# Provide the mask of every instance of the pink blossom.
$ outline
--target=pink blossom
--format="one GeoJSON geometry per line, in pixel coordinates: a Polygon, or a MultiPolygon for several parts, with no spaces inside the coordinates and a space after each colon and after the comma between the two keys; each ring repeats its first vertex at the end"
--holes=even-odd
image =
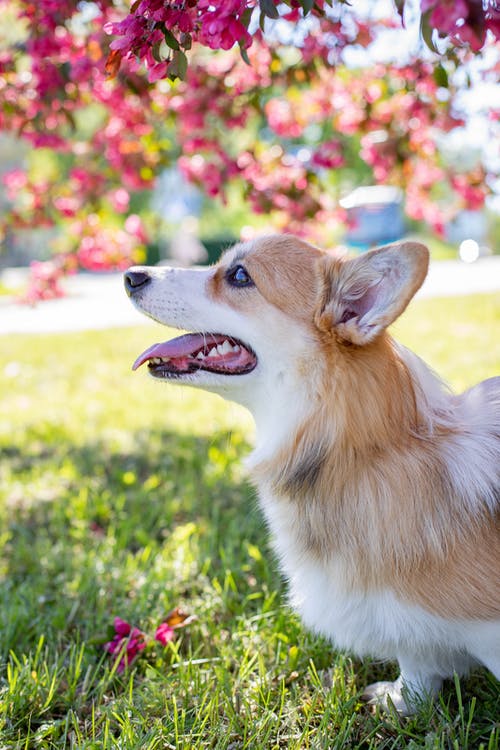
{"type": "Polygon", "coordinates": [[[292,107],[290,101],[282,98],[272,98],[267,103],[265,107],[265,111],[268,121],[270,127],[277,135],[288,138],[296,138],[301,136],[303,132],[305,123],[300,123],[298,115],[297,108],[292,107]]]}
{"type": "MultiPolygon", "coordinates": [[[[118,617],[114,618],[114,636],[112,640],[104,644],[103,648],[109,654],[115,658],[115,664],[118,660],[117,672],[121,673],[152,641],[144,632],[118,617]]],[[[177,607],[168,614],[163,622],[156,628],[154,640],[165,646],[175,639],[175,630],[187,626],[195,619],[194,615],[189,615],[177,607]]]]}
{"type": "Polygon", "coordinates": [[[125,221],[124,226],[125,230],[131,235],[137,239],[141,244],[146,244],[147,240],[148,240],[144,225],[140,217],[136,214],[130,214],[125,221]]]}
{"type": "Polygon", "coordinates": [[[118,617],[115,617],[114,622],[115,634],[120,637],[125,637],[129,635],[132,629],[129,623],[118,617]]]}
{"type": "Polygon", "coordinates": [[[450,34],[455,33],[457,21],[467,19],[469,11],[465,0],[441,0],[435,5],[431,15],[430,21],[433,26],[443,32],[450,34]]]}
{"type": "Polygon", "coordinates": [[[486,37],[486,26],[482,24],[475,26],[465,23],[461,26],[457,27],[453,35],[455,42],[459,44],[468,44],[473,51],[479,51],[484,45],[486,37]]]}
{"type": "Polygon", "coordinates": [[[162,622],[157,628],[155,634],[155,640],[159,641],[164,646],[175,638],[175,632],[174,628],[170,626],[167,622],[162,622]]]}
{"type": "Polygon", "coordinates": [[[443,34],[449,36],[454,43],[459,45],[468,44],[475,51],[479,51],[485,43],[487,28],[491,28],[495,34],[495,14],[498,14],[498,9],[490,2],[483,3],[479,0],[421,0],[421,9],[423,13],[431,11],[429,20],[431,26],[443,34]]]}
{"type": "Polygon", "coordinates": [[[136,657],[146,646],[146,637],[144,633],[137,628],[133,627],[128,623],[117,616],[114,621],[115,634],[112,640],[106,643],[103,648],[108,653],[116,657],[115,662],[118,661],[117,672],[122,673],[127,666],[129,666],[136,657]]]}
{"type": "Polygon", "coordinates": [[[21,169],[13,169],[4,173],[2,177],[2,181],[7,191],[7,194],[10,200],[14,200],[20,190],[26,187],[28,183],[28,179],[25,171],[21,169]]]}
{"type": "Polygon", "coordinates": [[[33,261],[30,265],[30,275],[28,287],[21,297],[20,301],[27,304],[34,305],[39,301],[59,298],[65,295],[60,283],[63,273],[62,265],[56,259],[48,261],[33,261]]]}
{"type": "Polygon", "coordinates": [[[252,43],[252,39],[245,26],[238,20],[236,20],[229,12],[223,15],[216,11],[210,10],[201,15],[202,26],[198,37],[201,42],[212,49],[220,49],[227,50],[236,44],[240,44],[244,47],[248,47],[252,43]]]}
{"type": "MultiPolygon", "coordinates": [[[[106,0],[95,0],[100,15],[83,25],[74,23],[80,4],[70,0],[19,0],[15,4],[29,33],[24,46],[0,51],[0,130],[14,132],[31,144],[63,152],[58,174],[41,180],[36,171],[5,176],[5,192],[12,205],[2,227],[56,226],[60,232],[53,267],[33,268],[32,294],[41,298],[59,294],[69,256],[81,267],[99,271],[133,263],[147,236],[139,216],[127,215],[136,193],[152,186],[161,168],[179,159],[180,170],[209,196],[223,198],[232,182],[241,188],[248,205],[278,227],[313,233],[339,216],[336,198],[352,174],[347,170],[333,177],[327,170],[341,170],[362,158],[365,179],[401,184],[407,190],[411,214],[438,227],[459,207],[482,205],[489,179],[473,171],[457,177],[455,167],[441,165],[436,133],[450,131],[460,123],[453,113],[454,77],[450,76],[448,101],[438,96],[439,71],[432,62],[418,58],[404,64],[376,64],[361,73],[343,64],[343,52],[349,44],[367,44],[377,33],[378,23],[360,23],[346,11],[340,20],[321,16],[322,1],[313,8],[315,17],[290,64],[279,43],[246,26],[255,0],[187,0],[183,4],[162,0],[142,0],[126,5],[106,0]],[[152,84],[186,61],[178,53],[185,53],[189,63],[184,82],[152,84]],[[251,65],[242,62],[239,46],[245,49],[251,65]],[[434,211],[435,193],[445,201],[434,211]],[[105,71],[110,42],[114,55],[105,71]],[[97,119],[87,118],[90,101],[97,119]],[[103,25],[115,38],[104,36],[103,25]],[[221,54],[208,54],[217,47],[221,54]]],[[[500,13],[494,0],[420,0],[427,25],[448,35],[450,44],[469,46],[457,56],[464,59],[485,43],[487,30],[500,35],[500,13]]],[[[299,0],[291,0],[289,8],[275,2],[286,23],[297,23],[304,14],[299,0]]],[[[495,115],[491,113],[491,132],[494,139],[495,115]]],[[[493,78],[495,69],[478,73],[493,78]]]]}
{"type": "Polygon", "coordinates": [[[130,196],[128,192],[124,188],[120,187],[110,193],[109,196],[112,205],[115,211],[119,213],[123,213],[127,211],[129,204],[130,200],[130,196]]]}
{"type": "Polygon", "coordinates": [[[68,217],[74,217],[81,205],[78,197],[74,196],[62,196],[54,198],[54,206],[63,216],[68,217]]]}
{"type": "Polygon", "coordinates": [[[483,207],[486,195],[486,189],[484,183],[484,176],[480,172],[472,181],[470,176],[465,174],[455,175],[452,179],[452,185],[456,192],[462,197],[465,208],[472,210],[477,210],[483,207]]]}
{"type": "Polygon", "coordinates": [[[331,140],[323,143],[316,149],[312,156],[312,165],[328,169],[334,169],[339,168],[345,164],[345,159],[342,152],[342,143],[338,140],[331,140]]]}

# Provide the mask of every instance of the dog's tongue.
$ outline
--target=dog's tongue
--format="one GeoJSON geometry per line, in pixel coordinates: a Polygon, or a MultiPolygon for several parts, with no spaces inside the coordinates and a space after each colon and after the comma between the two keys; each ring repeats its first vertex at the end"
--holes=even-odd
{"type": "Polygon", "coordinates": [[[202,334],[190,333],[165,342],[155,344],[150,347],[139,356],[134,363],[132,369],[136,370],[143,364],[150,359],[158,357],[171,358],[185,357],[204,347],[217,345],[223,342],[226,337],[220,335],[210,334],[202,334]]]}

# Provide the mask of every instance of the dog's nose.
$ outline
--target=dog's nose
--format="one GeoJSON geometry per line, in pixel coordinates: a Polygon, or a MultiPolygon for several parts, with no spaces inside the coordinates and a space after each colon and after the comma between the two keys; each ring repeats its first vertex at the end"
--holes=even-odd
{"type": "Polygon", "coordinates": [[[124,275],[124,283],[126,292],[129,297],[131,296],[141,289],[142,289],[151,281],[151,277],[146,272],[129,270],[124,275]]]}

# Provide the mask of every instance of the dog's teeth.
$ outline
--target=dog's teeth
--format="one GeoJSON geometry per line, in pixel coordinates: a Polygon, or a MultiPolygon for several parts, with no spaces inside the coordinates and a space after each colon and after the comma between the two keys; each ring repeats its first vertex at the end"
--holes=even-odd
{"type": "Polygon", "coordinates": [[[223,356],[231,351],[230,345],[226,340],[222,345],[218,345],[217,347],[217,351],[220,356],[223,356]]]}
{"type": "Polygon", "coordinates": [[[230,346],[231,350],[231,351],[236,352],[240,352],[240,346],[236,344],[232,346],[230,346]]]}
{"type": "Polygon", "coordinates": [[[203,351],[199,351],[197,355],[196,354],[196,359],[201,360],[205,358],[203,351]]]}
{"type": "Polygon", "coordinates": [[[213,347],[209,352],[207,356],[213,358],[218,356],[217,347],[213,347]]]}
{"type": "Polygon", "coordinates": [[[217,349],[220,354],[223,355],[231,352],[233,349],[229,341],[225,340],[223,344],[218,346],[217,349]]]}

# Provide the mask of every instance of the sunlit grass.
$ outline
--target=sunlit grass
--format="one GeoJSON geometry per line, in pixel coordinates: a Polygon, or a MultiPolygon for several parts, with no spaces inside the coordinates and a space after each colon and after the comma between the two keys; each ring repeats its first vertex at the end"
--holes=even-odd
{"type": "Polygon", "coordinates": [[[415,300],[394,326],[392,332],[395,337],[423,357],[452,388],[458,392],[485,378],[500,374],[500,294],[495,294],[439,299],[415,300]]]}
{"type": "MultiPolygon", "coordinates": [[[[367,681],[393,677],[395,665],[363,664],[337,654],[325,641],[308,634],[285,605],[285,593],[252,490],[246,482],[240,462],[251,446],[253,428],[245,411],[205,393],[158,384],[129,368],[138,353],[158,337],[152,328],[59,335],[2,337],[0,447],[2,451],[0,469],[0,748],[123,748],[134,750],[165,748],[415,748],[499,750],[499,684],[483,670],[458,685],[448,684],[440,703],[411,720],[374,716],[359,702],[359,692],[367,681]],[[177,604],[198,616],[171,647],[159,648],[119,677],[101,648],[115,614],[151,633],[165,614],[177,604]]],[[[500,371],[500,298],[492,295],[415,302],[394,329],[399,339],[425,358],[457,391],[500,371]]]]}

